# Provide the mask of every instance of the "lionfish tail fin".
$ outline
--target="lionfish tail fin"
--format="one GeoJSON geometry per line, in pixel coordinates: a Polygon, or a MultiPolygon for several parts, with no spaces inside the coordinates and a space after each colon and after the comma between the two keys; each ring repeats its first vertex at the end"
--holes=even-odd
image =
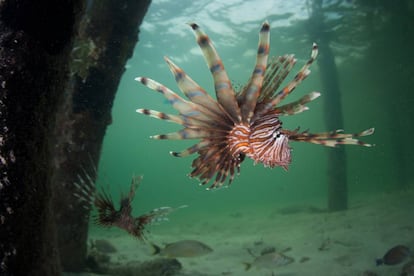
{"type": "Polygon", "coordinates": [[[370,144],[354,138],[359,137],[368,136],[373,134],[375,130],[374,128],[371,128],[358,133],[350,134],[343,133],[343,130],[336,130],[331,132],[319,133],[313,134],[306,131],[305,132],[292,134],[290,137],[291,140],[302,142],[307,142],[311,143],[318,144],[330,147],[334,147],[337,145],[345,144],[350,145],[357,145],[361,146],[370,147],[374,146],[374,144],[370,144]]]}

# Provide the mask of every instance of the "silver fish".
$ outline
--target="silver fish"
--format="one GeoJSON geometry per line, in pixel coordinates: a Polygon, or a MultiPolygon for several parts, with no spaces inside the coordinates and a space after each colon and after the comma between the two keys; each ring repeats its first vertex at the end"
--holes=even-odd
{"type": "Polygon", "coordinates": [[[153,255],[158,255],[170,258],[189,257],[196,257],[200,256],[205,255],[213,251],[209,246],[199,241],[195,240],[183,240],[167,244],[164,248],[162,248],[152,243],[151,245],[153,249],[153,255]]]}
{"type": "Polygon", "coordinates": [[[113,253],[117,252],[117,250],[115,246],[110,242],[108,240],[102,239],[91,240],[93,239],[90,240],[91,245],[91,249],[95,249],[100,252],[103,253],[113,253]]]}
{"type": "Polygon", "coordinates": [[[253,262],[249,263],[244,263],[245,265],[245,269],[246,271],[250,269],[250,268],[254,266],[258,268],[262,268],[273,269],[290,264],[291,263],[295,260],[291,257],[287,256],[282,253],[275,252],[271,252],[259,256],[255,258],[253,262]]]}

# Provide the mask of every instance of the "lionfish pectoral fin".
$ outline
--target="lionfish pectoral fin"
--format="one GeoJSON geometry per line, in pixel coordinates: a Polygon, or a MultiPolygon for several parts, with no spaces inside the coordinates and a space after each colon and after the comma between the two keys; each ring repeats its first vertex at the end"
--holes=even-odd
{"type": "Polygon", "coordinates": [[[241,114],[240,109],[237,103],[236,97],[229,78],[224,68],[222,61],[219,56],[209,38],[199,27],[196,23],[188,23],[191,27],[195,34],[197,42],[202,52],[209,69],[213,76],[216,94],[217,99],[220,104],[226,111],[230,115],[234,122],[240,122],[241,118],[241,114]]]}
{"type": "Polygon", "coordinates": [[[149,233],[149,232],[146,228],[147,225],[155,224],[164,221],[168,221],[167,215],[176,210],[182,208],[187,205],[183,205],[181,206],[176,208],[168,207],[162,207],[156,208],[136,218],[134,218],[134,228],[130,233],[135,237],[141,240],[146,240],[146,238],[144,234],[145,232],[149,233]]]}
{"type": "Polygon", "coordinates": [[[170,154],[176,157],[185,157],[197,152],[210,144],[210,141],[206,140],[204,140],[190,147],[183,151],[179,152],[175,152],[171,151],[170,154]]]}
{"type": "Polygon", "coordinates": [[[338,130],[330,132],[312,134],[307,132],[297,133],[290,136],[290,139],[294,141],[307,142],[311,143],[318,144],[330,147],[334,147],[337,145],[345,144],[350,145],[356,145],[370,147],[375,146],[373,144],[366,143],[354,138],[359,137],[368,136],[373,134],[375,130],[374,128],[371,128],[355,134],[350,134],[342,133],[342,130],[338,130]]]}
{"type": "Polygon", "coordinates": [[[148,219],[146,220],[146,224],[151,224],[158,223],[163,221],[167,221],[169,220],[167,216],[169,215],[176,210],[188,207],[188,205],[180,205],[182,206],[175,207],[175,208],[167,206],[159,207],[154,209],[150,211],[145,215],[148,219]]]}

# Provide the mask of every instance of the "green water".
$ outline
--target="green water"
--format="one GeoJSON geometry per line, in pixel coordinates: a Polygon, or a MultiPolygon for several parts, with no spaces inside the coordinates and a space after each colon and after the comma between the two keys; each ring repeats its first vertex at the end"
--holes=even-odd
{"type": "MultiPolygon", "coordinates": [[[[239,212],[253,213],[294,204],[310,204],[323,208],[327,206],[328,175],[327,171],[328,153],[337,149],[305,143],[292,143],[292,162],[287,172],[280,167],[269,169],[260,164],[255,166],[248,158],[242,163],[241,173],[229,188],[206,192],[206,186],[199,186],[197,180],[187,178],[195,155],[179,159],[170,155],[168,151],[181,151],[197,141],[185,141],[151,140],[149,136],[177,131],[181,126],[135,113],[136,108],[146,108],[176,114],[162,95],[147,88],[134,80],[138,75],[154,79],[181,94],[163,58],[169,57],[214,97],[214,89],[211,75],[205,63],[188,22],[195,22],[209,35],[222,59],[229,76],[234,83],[245,84],[253,70],[260,26],[267,19],[271,27],[271,42],[270,55],[295,54],[298,61],[293,71],[299,70],[309,57],[313,41],[308,32],[311,13],[310,1],[187,1],[153,1],[140,29],[139,40],[120,85],[113,108],[113,124],[107,129],[99,169],[100,179],[110,183],[113,195],[116,199],[121,191],[128,190],[132,174],[141,174],[145,176],[134,201],[134,213],[139,214],[160,206],[175,206],[186,204],[190,207],[177,212],[172,219],[178,221],[201,216],[214,216],[239,212]]],[[[399,8],[389,9],[386,3],[367,4],[362,1],[332,1],[324,4],[327,26],[322,35],[329,37],[338,72],[344,126],[336,126],[352,133],[375,127],[375,134],[361,139],[377,146],[370,148],[346,145],[347,165],[348,195],[351,206],[355,198],[406,188],[410,180],[409,165],[413,158],[412,147],[409,142],[413,128],[410,122],[413,114],[412,102],[413,66],[406,61],[412,57],[412,52],[404,52],[413,42],[412,34],[402,31],[412,19],[399,17],[398,12],[414,13],[409,1],[405,1],[407,9],[399,8]]],[[[322,90],[320,70],[317,63],[311,67],[312,73],[284,102],[291,102],[312,91],[321,91],[322,97],[308,104],[310,110],[296,115],[282,118],[286,129],[299,127],[316,132],[326,131],[325,120],[323,96],[330,92],[322,90]]]]}

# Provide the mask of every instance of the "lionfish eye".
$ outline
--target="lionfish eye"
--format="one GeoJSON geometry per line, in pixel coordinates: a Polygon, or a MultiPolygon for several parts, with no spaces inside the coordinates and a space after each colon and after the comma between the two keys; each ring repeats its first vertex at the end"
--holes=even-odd
{"type": "Polygon", "coordinates": [[[281,133],[277,130],[275,130],[272,134],[273,139],[275,140],[280,137],[281,133]]]}
{"type": "Polygon", "coordinates": [[[272,136],[273,140],[275,140],[279,138],[280,138],[281,134],[280,129],[281,131],[282,125],[281,127],[281,122],[280,125],[273,131],[272,136]]]}

